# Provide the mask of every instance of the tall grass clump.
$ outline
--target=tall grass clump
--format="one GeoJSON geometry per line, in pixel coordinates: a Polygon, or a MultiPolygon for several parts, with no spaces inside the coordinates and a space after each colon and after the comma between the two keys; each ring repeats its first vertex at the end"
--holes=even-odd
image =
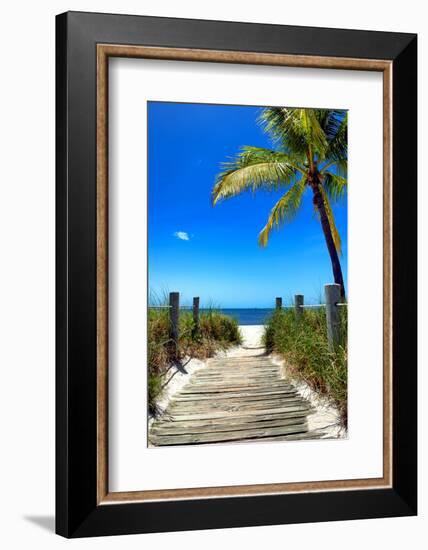
{"type": "Polygon", "coordinates": [[[296,319],[295,312],[290,309],[276,310],[268,321],[264,332],[264,343],[268,352],[277,352],[283,356],[293,376],[304,381],[316,392],[328,398],[333,405],[339,410],[343,426],[347,427],[347,307],[342,307],[341,312],[341,331],[340,340],[334,351],[329,348],[327,336],[327,327],[325,309],[321,308],[304,310],[300,319],[296,319]]]}
{"type": "Polygon", "coordinates": [[[148,327],[147,331],[148,349],[148,399],[150,412],[156,414],[156,397],[162,393],[163,377],[167,371],[172,353],[171,348],[172,343],[169,336],[169,315],[167,309],[149,309],[148,314],[148,327]]]}
{"type": "Polygon", "coordinates": [[[178,342],[174,342],[170,337],[170,324],[168,308],[155,307],[149,309],[148,320],[148,395],[149,411],[156,416],[158,411],[156,403],[169,379],[169,371],[173,365],[179,366],[183,360],[194,358],[203,359],[213,356],[217,351],[226,349],[231,346],[240,344],[242,340],[237,320],[211,309],[201,312],[199,318],[199,326],[195,326],[192,311],[181,311],[179,319],[179,335],[178,342]]]}

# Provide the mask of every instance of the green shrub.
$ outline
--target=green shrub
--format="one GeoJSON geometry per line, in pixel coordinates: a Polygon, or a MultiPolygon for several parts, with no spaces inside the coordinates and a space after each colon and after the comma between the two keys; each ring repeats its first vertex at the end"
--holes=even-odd
{"type": "Polygon", "coordinates": [[[210,310],[200,315],[200,332],[202,338],[209,339],[228,345],[238,345],[242,343],[242,337],[239,330],[238,322],[233,318],[215,311],[210,310]]]}
{"type": "Polygon", "coordinates": [[[290,309],[284,309],[275,311],[267,323],[264,334],[264,343],[268,352],[276,351],[283,356],[292,373],[296,378],[304,380],[315,391],[329,398],[334,405],[339,409],[343,425],[347,425],[347,308],[343,307],[341,311],[341,323],[342,331],[340,340],[335,350],[330,350],[328,345],[326,319],[324,308],[305,309],[300,319],[296,320],[294,311],[290,309]]]}

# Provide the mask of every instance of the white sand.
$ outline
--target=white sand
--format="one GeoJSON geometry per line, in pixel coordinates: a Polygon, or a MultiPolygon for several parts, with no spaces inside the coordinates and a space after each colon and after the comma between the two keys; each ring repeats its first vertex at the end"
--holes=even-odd
{"type": "MultiPolygon", "coordinates": [[[[166,384],[160,398],[156,401],[160,414],[163,414],[171,398],[190,380],[193,373],[207,366],[207,361],[203,361],[195,358],[190,359],[186,357],[183,361],[183,371],[173,366],[169,370],[164,377],[164,384],[166,384]]],[[[154,420],[150,415],[149,417],[149,427],[154,420]]]]}
{"type": "Polygon", "coordinates": [[[243,340],[242,345],[233,347],[226,351],[225,354],[228,357],[255,356],[264,354],[265,352],[262,341],[262,337],[264,330],[264,325],[240,325],[239,327],[243,340]]]}

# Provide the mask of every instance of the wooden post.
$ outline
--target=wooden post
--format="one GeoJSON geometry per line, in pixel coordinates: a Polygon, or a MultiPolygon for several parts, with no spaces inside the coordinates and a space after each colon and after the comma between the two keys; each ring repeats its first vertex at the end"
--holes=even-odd
{"type": "Polygon", "coordinates": [[[200,298],[198,297],[193,297],[193,319],[194,323],[193,336],[197,335],[199,331],[199,308],[200,298]]]}
{"type": "Polygon", "coordinates": [[[282,307],[282,297],[276,297],[275,306],[276,304],[276,309],[281,309],[282,307]]]}
{"type": "Polygon", "coordinates": [[[327,284],[325,287],[326,309],[327,329],[329,346],[332,351],[340,340],[340,323],[339,308],[337,305],[341,299],[341,286],[338,284],[327,284]]]}
{"type": "Polygon", "coordinates": [[[302,307],[304,303],[304,295],[296,294],[294,297],[294,301],[295,313],[296,319],[301,319],[303,314],[303,307],[302,307]]]}
{"type": "Polygon", "coordinates": [[[170,337],[174,342],[176,350],[177,348],[178,341],[179,335],[179,292],[171,292],[169,296],[169,301],[170,309],[169,307],[170,321],[170,337]]]}

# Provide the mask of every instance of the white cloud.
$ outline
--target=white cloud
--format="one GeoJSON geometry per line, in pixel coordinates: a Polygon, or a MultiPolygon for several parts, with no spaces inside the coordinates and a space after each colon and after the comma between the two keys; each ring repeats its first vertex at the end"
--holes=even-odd
{"type": "Polygon", "coordinates": [[[190,238],[187,232],[181,231],[176,231],[173,235],[180,240],[189,241],[190,239],[190,238]]]}

